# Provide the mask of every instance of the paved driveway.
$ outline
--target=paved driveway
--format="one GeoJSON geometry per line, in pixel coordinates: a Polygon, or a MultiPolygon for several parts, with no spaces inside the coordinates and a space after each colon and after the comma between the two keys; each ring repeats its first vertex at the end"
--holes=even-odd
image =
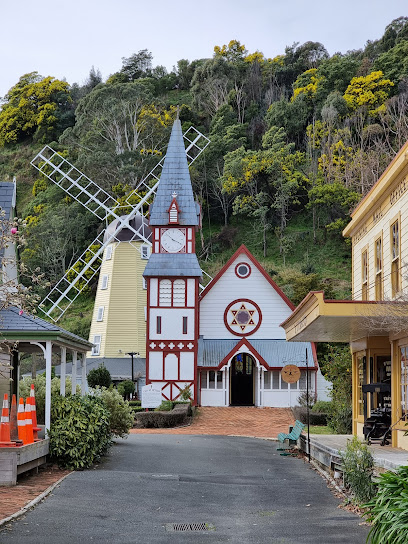
{"type": "Polygon", "coordinates": [[[91,542],[106,543],[138,543],[143,544],[204,543],[332,544],[364,544],[368,530],[357,516],[337,508],[339,502],[328,489],[320,476],[301,460],[282,456],[276,450],[276,443],[259,439],[238,437],[161,435],[132,435],[126,440],[119,440],[106,460],[95,469],[70,474],[51,495],[23,518],[0,532],[0,543],[5,544],[67,544],[91,542]],[[185,524],[189,530],[200,523],[207,524],[207,530],[200,532],[174,532],[174,524],[185,524]]]}

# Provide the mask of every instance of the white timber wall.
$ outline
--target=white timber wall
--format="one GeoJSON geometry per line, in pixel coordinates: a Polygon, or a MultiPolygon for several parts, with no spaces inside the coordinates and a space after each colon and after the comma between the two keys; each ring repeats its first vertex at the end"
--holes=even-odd
{"type": "Polygon", "coordinates": [[[223,339],[237,339],[238,337],[230,332],[224,325],[224,313],[227,306],[233,301],[241,298],[252,300],[260,307],[262,314],[262,323],[258,330],[249,336],[249,339],[285,339],[285,331],[278,325],[292,313],[290,308],[245,254],[240,254],[203,299],[200,304],[200,333],[204,338],[223,339]],[[247,263],[251,268],[251,275],[247,278],[238,278],[235,273],[235,268],[238,263],[247,263]]]}

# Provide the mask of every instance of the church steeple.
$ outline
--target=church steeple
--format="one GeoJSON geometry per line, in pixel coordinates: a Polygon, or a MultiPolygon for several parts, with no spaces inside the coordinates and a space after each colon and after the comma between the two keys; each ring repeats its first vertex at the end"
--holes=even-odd
{"type": "Polygon", "coordinates": [[[169,142],[158,189],[153,203],[150,209],[150,217],[149,222],[150,226],[163,226],[169,224],[169,209],[173,200],[173,194],[177,193],[177,204],[179,208],[178,225],[199,226],[199,218],[197,212],[197,205],[194,199],[183,138],[181,123],[178,118],[174,122],[169,142]]]}

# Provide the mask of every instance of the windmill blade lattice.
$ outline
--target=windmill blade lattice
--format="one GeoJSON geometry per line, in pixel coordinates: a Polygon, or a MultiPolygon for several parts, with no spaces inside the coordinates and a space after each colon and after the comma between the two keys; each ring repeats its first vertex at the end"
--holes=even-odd
{"type": "MultiPolygon", "coordinates": [[[[117,228],[105,238],[105,228],[42,301],[40,307],[45,314],[54,321],[58,321],[83,290],[100,270],[104,250],[111,243],[115,241],[119,243],[118,234],[125,227],[129,229],[151,247],[151,242],[145,236],[143,224],[138,228],[134,228],[129,222],[138,213],[145,216],[156,192],[159,182],[160,173],[164,163],[164,156],[159,162],[139,184],[127,198],[126,202],[133,210],[125,217],[119,216],[121,206],[118,201],[101,188],[58,153],[46,145],[30,163],[49,179],[101,220],[106,220],[110,217],[118,220],[117,228]],[[136,195],[138,200],[137,205],[131,202],[136,195]]],[[[185,133],[187,162],[190,166],[209,144],[210,140],[192,126],[185,133]]]]}

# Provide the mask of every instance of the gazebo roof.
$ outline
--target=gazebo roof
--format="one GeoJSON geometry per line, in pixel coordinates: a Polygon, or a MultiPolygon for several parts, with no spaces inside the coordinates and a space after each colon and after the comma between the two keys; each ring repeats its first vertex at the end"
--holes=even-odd
{"type": "Polygon", "coordinates": [[[20,310],[13,306],[0,310],[0,338],[6,341],[42,341],[51,340],[65,346],[82,351],[87,351],[94,345],[82,338],[54,324],[48,322],[38,317],[35,317],[25,313],[20,314],[20,310]]]}

